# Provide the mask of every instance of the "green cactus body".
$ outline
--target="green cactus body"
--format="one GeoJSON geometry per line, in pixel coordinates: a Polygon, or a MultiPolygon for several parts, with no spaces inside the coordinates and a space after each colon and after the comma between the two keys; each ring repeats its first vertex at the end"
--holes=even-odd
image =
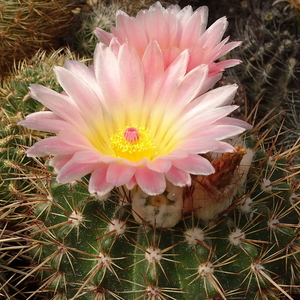
{"type": "MultiPolygon", "coordinates": [[[[41,286],[31,297],[42,295],[49,299],[80,299],[84,300],[107,299],[183,299],[293,299],[292,294],[299,293],[298,285],[299,263],[299,234],[297,228],[299,220],[299,199],[294,187],[293,174],[288,171],[287,157],[275,156],[271,157],[249,136],[247,146],[255,144],[255,155],[245,184],[242,188],[242,193],[236,195],[231,205],[213,218],[207,221],[196,218],[193,212],[184,215],[174,228],[163,228],[155,226],[155,219],[151,225],[142,218],[133,217],[132,200],[135,191],[115,190],[112,194],[100,199],[88,193],[86,180],[65,185],[61,185],[55,182],[55,177],[49,175],[44,186],[48,186],[35,205],[31,223],[33,229],[27,243],[32,257],[32,275],[37,272],[42,281],[41,286]]],[[[149,200],[147,205],[155,206],[158,211],[170,202],[149,200]]]]}
{"type": "Polygon", "coordinates": [[[29,172],[33,177],[35,176],[36,168],[42,161],[29,159],[25,153],[26,149],[31,146],[37,141],[44,138],[49,134],[31,130],[16,124],[20,121],[28,114],[45,109],[43,105],[29,96],[29,90],[28,86],[33,83],[47,86],[57,91],[61,91],[60,87],[57,83],[52,69],[54,65],[63,65],[66,59],[75,59],[75,55],[68,50],[61,49],[48,54],[44,51],[40,51],[30,60],[26,60],[20,64],[12,74],[2,84],[0,91],[0,99],[1,103],[0,112],[0,158],[1,176],[0,191],[1,201],[9,201],[13,199],[21,199],[26,194],[30,193],[34,184],[28,184],[30,180],[29,172]]]}

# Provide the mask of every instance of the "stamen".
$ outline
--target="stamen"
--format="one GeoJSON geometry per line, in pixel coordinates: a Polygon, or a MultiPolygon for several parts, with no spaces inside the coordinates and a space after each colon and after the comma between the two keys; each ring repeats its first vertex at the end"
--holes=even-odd
{"type": "Polygon", "coordinates": [[[126,129],[124,133],[124,138],[127,142],[131,143],[135,143],[136,142],[140,139],[140,135],[138,130],[134,127],[130,127],[126,129]]]}

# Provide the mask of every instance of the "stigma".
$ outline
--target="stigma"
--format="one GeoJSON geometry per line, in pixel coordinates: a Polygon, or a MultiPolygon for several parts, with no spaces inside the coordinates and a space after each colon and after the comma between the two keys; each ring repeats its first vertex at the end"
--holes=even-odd
{"type": "Polygon", "coordinates": [[[126,142],[133,143],[137,142],[140,138],[139,130],[134,127],[130,127],[126,129],[124,133],[124,138],[126,142]]]}

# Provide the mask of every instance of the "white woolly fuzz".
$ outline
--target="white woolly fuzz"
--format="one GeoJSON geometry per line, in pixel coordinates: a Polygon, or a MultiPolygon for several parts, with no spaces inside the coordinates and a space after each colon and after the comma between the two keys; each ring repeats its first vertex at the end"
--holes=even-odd
{"type": "Polygon", "coordinates": [[[261,270],[265,269],[263,265],[260,263],[252,263],[251,266],[251,270],[252,272],[258,274],[256,273],[260,273],[261,270]]]}
{"type": "Polygon", "coordinates": [[[204,241],[204,233],[202,229],[198,228],[191,228],[184,232],[184,234],[185,238],[189,245],[194,245],[198,243],[198,241],[204,241]]]}
{"type": "Polygon", "coordinates": [[[111,257],[106,253],[105,254],[101,252],[100,252],[98,256],[98,263],[107,267],[110,268],[110,267],[112,263],[111,257]]]}
{"type": "Polygon", "coordinates": [[[72,226],[77,227],[79,227],[83,221],[83,217],[82,213],[81,213],[77,211],[73,211],[70,215],[68,219],[68,221],[70,221],[72,225],[72,226]]]}
{"type": "Polygon", "coordinates": [[[126,222],[122,221],[118,219],[113,219],[115,220],[112,220],[108,227],[109,231],[114,231],[117,235],[121,235],[125,233],[126,229],[126,222]]]}
{"type": "Polygon", "coordinates": [[[214,268],[212,263],[211,262],[207,262],[205,263],[200,265],[198,269],[198,272],[201,277],[207,277],[209,274],[213,274],[214,272],[214,268]]]}
{"type": "Polygon", "coordinates": [[[248,213],[252,212],[252,206],[253,200],[249,197],[248,197],[244,199],[239,203],[239,209],[244,213],[248,213]]]}
{"type": "Polygon", "coordinates": [[[93,194],[93,197],[94,195],[96,201],[103,202],[104,202],[108,199],[111,194],[110,192],[106,194],[101,196],[97,194],[93,194]]]}
{"type": "Polygon", "coordinates": [[[280,223],[278,218],[272,218],[268,221],[268,225],[271,230],[276,230],[278,229],[277,225],[280,223]]]}
{"type": "Polygon", "coordinates": [[[261,187],[263,191],[270,192],[271,194],[272,190],[272,184],[271,186],[272,182],[268,179],[264,178],[263,179],[261,183],[261,187]]]}
{"type": "Polygon", "coordinates": [[[160,249],[158,248],[152,247],[150,247],[146,249],[145,257],[146,259],[149,263],[156,262],[160,261],[162,258],[162,253],[160,249]]]}
{"type": "Polygon", "coordinates": [[[235,230],[231,232],[229,236],[229,240],[231,244],[236,246],[240,245],[243,241],[244,238],[245,240],[245,234],[241,229],[237,228],[235,230]]]}

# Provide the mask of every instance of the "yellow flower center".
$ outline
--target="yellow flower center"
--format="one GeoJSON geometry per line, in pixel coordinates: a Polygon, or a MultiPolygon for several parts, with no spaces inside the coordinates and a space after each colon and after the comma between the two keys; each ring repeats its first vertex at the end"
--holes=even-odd
{"type": "Polygon", "coordinates": [[[118,129],[116,133],[111,136],[110,139],[111,147],[114,152],[116,157],[119,157],[127,159],[131,161],[137,161],[143,158],[148,158],[150,161],[156,153],[156,148],[152,140],[152,138],[148,130],[143,127],[131,127],[127,126],[126,128],[118,129]]]}

